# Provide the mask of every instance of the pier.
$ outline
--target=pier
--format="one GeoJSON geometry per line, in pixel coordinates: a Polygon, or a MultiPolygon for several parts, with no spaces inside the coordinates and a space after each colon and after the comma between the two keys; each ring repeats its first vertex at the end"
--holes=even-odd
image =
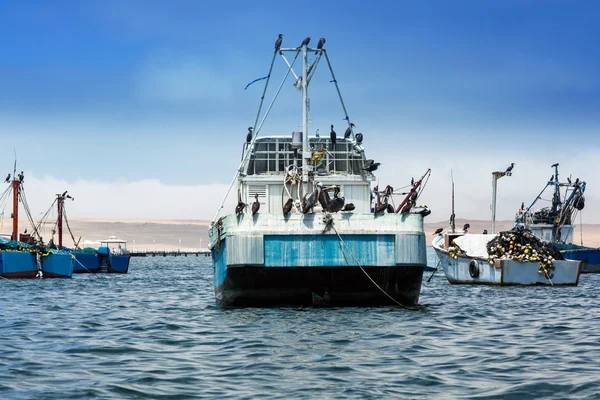
{"type": "Polygon", "coordinates": [[[130,249],[130,253],[131,257],[155,257],[178,256],[182,256],[186,257],[191,256],[199,257],[200,256],[209,257],[211,252],[206,249],[185,249],[181,250],[165,249],[161,250],[155,249],[130,249]]]}

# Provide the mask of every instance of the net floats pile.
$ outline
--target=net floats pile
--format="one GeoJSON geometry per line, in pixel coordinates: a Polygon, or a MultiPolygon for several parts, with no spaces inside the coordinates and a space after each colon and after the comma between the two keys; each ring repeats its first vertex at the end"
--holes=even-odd
{"type": "Polygon", "coordinates": [[[555,268],[554,261],[563,259],[559,251],[550,243],[543,242],[532,234],[531,231],[519,227],[509,231],[501,232],[492,240],[487,244],[488,260],[490,264],[494,264],[494,259],[499,259],[503,260],[510,259],[522,262],[540,262],[540,267],[537,273],[544,274],[549,278],[552,279],[555,268]]]}

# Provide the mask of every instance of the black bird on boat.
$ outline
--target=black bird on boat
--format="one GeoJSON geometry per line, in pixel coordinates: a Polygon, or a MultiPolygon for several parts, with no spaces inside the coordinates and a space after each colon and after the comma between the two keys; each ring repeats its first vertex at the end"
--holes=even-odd
{"type": "Polygon", "coordinates": [[[357,133],[356,136],[356,140],[357,144],[361,144],[363,140],[363,134],[361,133],[357,133]]]}
{"type": "Polygon", "coordinates": [[[341,211],[344,212],[351,211],[355,210],[355,205],[352,203],[349,203],[345,204],[341,211]]]}
{"type": "Polygon", "coordinates": [[[441,234],[443,232],[443,228],[438,228],[434,233],[433,235],[441,234]]]}
{"type": "Polygon", "coordinates": [[[483,234],[488,234],[488,233],[487,229],[484,229],[483,234]]]}
{"type": "Polygon", "coordinates": [[[337,212],[341,210],[344,206],[345,202],[345,198],[343,197],[338,197],[338,195],[340,191],[339,187],[335,186],[334,189],[334,196],[329,203],[327,209],[327,211],[332,212],[337,212]]]}
{"type": "Polygon", "coordinates": [[[316,186],[315,190],[311,193],[307,193],[304,198],[302,204],[302,210],[303,214],[306,214],[313,209],[317,202],[321,191],[322,186],[319,182],[316,186]]]}
{"type": "Polygon", "coordinates": [[[245,202],[239,201],[238,204],[235,209],[235,214],[239,216],[243,211],[246,206],[245,202]]]}
{"type": "Polygon", "coordinates": [[[253,133],[253,129],[252,127],[248,127],[248,131],[246,139],[246,143],[250,143],[252,141],[253,133]]]}
{"type": "Polygon", "coordinates": [[[332,150],[335,150],[336,142],[336,137],[337,137],[336,133],[333,128],[334,128],[334,125],[332,123],[331,127],[330,138],[331,142],[332,150]]]}
{"type": "Polygon", "coordinates": [[[513,169],[515,164],[514,163],[510,163],[512,164],[506,169],[505,174],[510,174],[513,169]]]}
{"type": "Polygon", "coordinates": [[[388,204],[384,202],[376,206],[375,211],[374,211],[376,214],[379,213],[386,211],[387,209],[388,204]]]}
{"type": "MultiPolygon", "coordinates": [[[[324,38],[320,38],[317,45],[317,49],[320,50],[322,49],[326,41],[326,39],[324,38]]],[[[319,52],[315,52],[316,55],[319,52]]]]}
{"type": "Polygon", "coordinates": [[[350,123],[350,125],[346,130],[344,134],[344,139],[349,139],[352,133],[352,128],[356,126],[352,123],[350,123]]]}
{"type": "Polygon", "coordinates": [[[4,182],[4,183],[8,183],[10,182],[11,174],[9,173],[6,178],[4,182]]]}
{"type": "Polygon", "coordinates": [[[378,169],[378,167],[382,164],[378,162],[374,163],[373,163],[368,166],[364,168],[363,169],[369,172],[372,172],[378,169]]]}
{"type": "Polygon", "coordinates": [[[260,203],[258,199],[258,194],[255,194],[255,201],[252,206],[252,214],[253,216],[259,211],[260,207],[260,203]]]}
{"type": "Polygon", "coordinates": [[[287,216],[291,211],[293,204],[293,199],[291,198],[289,198],[285,204],[283,208],[283,212],[284,216],[287,216]]]}
{"type": "Polygon", "coordinates": [[[394,207],[390,204],[388,204],[387,207],[387,209],[386,209],[388,213],[393,213],[395,212],[394,207]]]}
{"type": "Polygon", "coordinates": [[[328,207],[331,200],[330,196],[329,195],[326,190],[322,190],[319,195],[319,196],[318,200],[323,210],[327,210],[328,207]]]}
{"type": "Polygon", "coordinates": [[[283,34],[279,34],[278,37],[278,38],[275,43],[275,51],[278,51],[280,48],[282,44],[282,42],[283,34]]]}
{"type": "Polygon", "coordinates": [[[301,47],[303,47],[301,46],[307,45],[307,47],[311,39],[310,37],[306,37],[301,44],[300,48],[301,47]]]}
{"type": "Polygon", "coordinates": [[[469,225],[468,223],[463,226],[463,231],[466,231],[464,232],[468,231],[469,228],[470,230],[470,223],[469,225]]]}

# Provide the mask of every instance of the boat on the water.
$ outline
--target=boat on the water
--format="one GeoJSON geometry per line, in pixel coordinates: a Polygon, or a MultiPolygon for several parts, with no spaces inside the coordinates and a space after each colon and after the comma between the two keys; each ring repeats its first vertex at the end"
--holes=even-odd
{"type": "Polygon", "coordinates": [[[308,37],[299,48],[282,48],[280,39],[276,44],[271,65],[271,72],[276,56],[281,56],[288,68],[280,89],[289,73],[293,74],[296,88],[302,91],[302,131],[276,136],[258,137],[270,107],[258,125],[262,104],[272,72],[267,77],[257,117],[244,143],[242,160],[232,184],[237,186],[237,206],[235,211],[218,219],[224,200],[209,230],[214,276],[216,304],[227,306],[329,305],[334,306],[413,305],[418,303],[426,257],[426,247],[423,220],[430,210],[416,206],[424,178],[412,183],[410,192],[397,208],[388,203],[394,188],[374,192],[385,195],[371,211],[373,173],[380,164],[365,158],[363,134],[355,132],[355,125],[350,122],[322,39],[318,48],[308,48],[308,37]],[[336,135],[333,124],[328,135],[308,135],[308,87],[321,59],[327,62],[344,114],[345,134],[336,135]],[[302,73],[296,75],[292,67],[299,56],[302,63],[302,73]],[[287,54],[294,58],[288,61],[287,54]]]}
{"type": "Polygon", "coordinates": [[[127,241],[119,239],[115,235],[105,240],[101,240],[98,249],[90,248],[76,249],[71,252],[75,258],[74,272],[79,273],[97,273],[101,272],[110,273],[120,273],[124,274],[128,272],[131,257],[127,247],[127,241]]]}
{"type": "Polygon", "coordinates": [[[581,269],[581,263],[577,261],[564,260],[561,254],[551,243],[543,242],[530,231],[521,226],[517,226],[513,230],[496,234],[495,230],[496,198],[497,180],[505,176],[511,176],[514,163],[504,171],[492,172],[492,233],[475,234],[469,232],[470,224],[465,224],[462,231],[457,231],[455,225],[454,202],[454,183],[452,179],[452,213],[450,219],[450,228],[444,232],[441,228],[435,232],[432,246],[448,281],[453,284],[518,285],[524,286],[533,285],[566,285],[577,286],[581,269]]]}
{"type": "MultiPolygon", "coordinates": [[[[515,285],[528,286],[528,285],[573,286],[578,285],[581,263],[577,261],[552,259],[548,262],[548,256],[545,255],[546,262],[539,256],[532,259],[519,257],[521,253],[517,251],[515,236],[522,237],[528,233],[505,232],[501,235],[489,234],[454,233],[447,232],[436,236],[433,240],[432,244],[448,281],[453,284],[515,285]],[[491,241],[496,241],[503,250],[501,257],[490,253],[488,248],[491,241]]],[[[525,245],[523,251],[527,250],[527,254],[538,254],[525,245]]]]}
{"type": "Polygon", "coordinates": [[[525,208],[523,203],[515,219],[516,226],[523,226],[530,230],[539,239],[553,243],[559,250],[565,259],[582,261],[582,273],[600,273],[600,249],[574,244],[574,234],[576,215],[585,207],[585,200],[584,193],[586,189],[586,182],[578,179],[573,180],[569,177],[566,182],[559,182],[559,163],[552,165],[554,173],[545,186],[529,207],[525,208]],[[551,192],[551,204],[534,211],[536,205],[548,188],[551,192]]]}
{"type": "Polygon", "coordinates": [[[23,173],[17,175],[15,171],[11,186],[13,198],[12,229],[11,240],[0,240],[1,255],[0,260],[0,276],[10,278],[33,278],[37,277],[52,278],[67,278],[72,276],[73,267],[71,257],[67,252],[54,248],[52,244],[45,244],[39,233],[39,223],[37,227],[33,222],[22,187],[23,173]],[[24,204],[28,218],[32,223],[33,232],[29,234],[25,232],[19,235],[18,217],[19,213],[19,200],[24,204]]]}

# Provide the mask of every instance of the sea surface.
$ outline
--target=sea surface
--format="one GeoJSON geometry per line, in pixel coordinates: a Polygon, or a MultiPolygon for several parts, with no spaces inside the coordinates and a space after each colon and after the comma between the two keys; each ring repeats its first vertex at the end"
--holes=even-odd
{"type": "MultiPolygon", "coordinates": [[[[210,259],[205,257],[151,257],[133,259],[128,275],[77,275],[73,279],[45,280],[0,280],[0,399],[115,399],[138,398],[173,399],[200,398],[435,398],[514,399],[523,398],[600,399],[600,275],[582,275],[578,288],[457,286],[448,284],[441,270],[427,283],[430,273],[425,273],[419,308],[409,309],[393,307],[369,308],[311,308],[223,309],[215,307],[210,259]]],[[[436,265],[433,254],[429,263],[436,265]]]]}

